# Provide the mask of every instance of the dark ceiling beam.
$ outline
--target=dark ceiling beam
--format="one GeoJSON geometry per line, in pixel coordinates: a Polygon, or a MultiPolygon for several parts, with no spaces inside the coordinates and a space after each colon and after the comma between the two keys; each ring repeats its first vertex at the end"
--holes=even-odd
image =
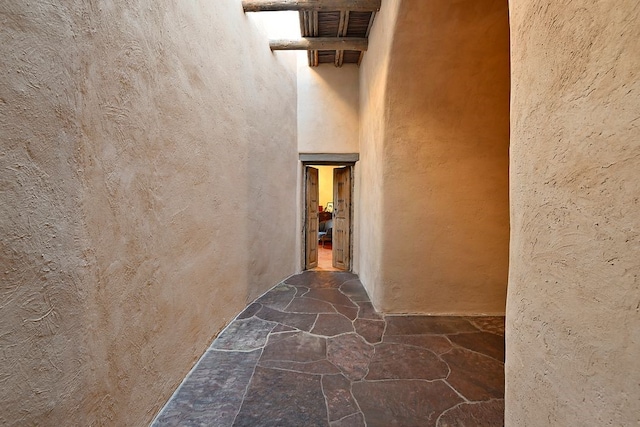
{"type": "Polygon", "coordinates": [[[245,12],[282,11],[340,11],[345,10],[366,12],[379,11],[381,6],[381,0],[243,0],[242,4],[245,12]]]}
{"type": "MultiPolygon", "coordinates": [[[[350,11],[340,11],[340,18],[337,36],[340,37],[345,37],[347,34],[350,15],[350,11]]],[[[336,67],[340,67],[343,65],[344,57],[344,50],[336,50],[334,63],[336,67]]]]}
{"type": "Polygon", "coordinates": [[[303,38],[295,40],[269,40],[271,50],[343,50],[366,51],[368,47],[368,39],[364,38],[355,38],[351,37],[347,38],[337,37],[316,37],[312,38],[303,38]]]}

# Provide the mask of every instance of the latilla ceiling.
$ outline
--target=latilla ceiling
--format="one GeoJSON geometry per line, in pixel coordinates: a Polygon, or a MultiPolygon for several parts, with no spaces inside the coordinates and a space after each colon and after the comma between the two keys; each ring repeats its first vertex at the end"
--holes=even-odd
{"type": "Polygon", "coordinates": [[[381,6],[381,0],[243,0],[243,7],[245,12],[290,11],[299,11],[302,39],[292,40],[270,40],[270,49],[275,50],[307,50],[309,66],[317,66],[323,63],[333,63],[337,68],[346,63],[360,64],[368,46],[368,36],[376,14],[381,6]]]}

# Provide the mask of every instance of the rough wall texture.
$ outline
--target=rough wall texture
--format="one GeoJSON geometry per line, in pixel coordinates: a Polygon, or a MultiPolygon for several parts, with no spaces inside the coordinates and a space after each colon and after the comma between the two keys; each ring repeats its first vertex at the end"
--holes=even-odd
{"type": "Polygon", "coordinates": [[[368,216],[361,218],[361,275],[379,309],[388,312],[472,314],[499,314],[505,311],[509,230],[508,182],[509,108],[509,41],[508,10],[506,0],[479,1],[475,0],[433,1],[404,0],[385,4],[372,33],[371,50],[366,54],[362,72],[362,106],[361,143],[363,175],[362,210],[368,216]],[[386,17],[392,7],[397,7],[397,22],[386,17]]]}
{"type": "Polygon", "coordinates": [[[331,64],[324,64],[318,67],[308,67],[306,51],[298,54],[298,147],[300,152],[309,153],[358,153],[359,105],[358,69],[356,65],[346,65],[338,69],[331,64]]]}
{"type": "Polygon", "coordinates": [[[511,167],[512,228],[510,273],[507,311],[506,426],[610,425],[623,426],[640,425],[640,358],[640,263],[640,195],[638,184],[640,165],[640,81],[637,74],[640,69],[640,6],[636,0],[621,0],[613,4],[594,0],[568,1],[510,1],[513,73],[511,167]]]}
{"type": "Polygon", "coordinates": [[[391,48],[396,27],[396,22],[400,1],[386,1],[377,15],[369,37],[369,49],[363,59],[360,70],[360,161],[357,166],[358,172],[355,184],[357,189],[355,219],[358,229],[355,236],[357,251],[354,256],[354,271],[359,273],[361,280],[375,304],[381,307],[383,250],[385,236],[382,210],[383,202],[383,174],[385,133],[387,116],[387,83],[391,48]]]}
{"type": "Polygon", "coordinates": [[[64,420],[82,406],[83,390],[89,371],[84,340],[88,315],[86,282],[89,276],[85,252],[86,234],[81,206],[81,165],[77,155],[80,145],[80,126],[77,119],[79,96],[76,86],[81,60],[81,48],[74,40],[74,17],[71,9],[45,4],[29,7],[24,2],[16,1],[0,5],[0,139],[0,290],[0,425],[46,425],[48,419],[64,420]]]}
{"type": "Polygon", "coordinates": [[[51,425],[143,425],[150,421],[215,335],[250,300],[295,270],[296,158],[296,76],[271,54],[264,39],[256,32],[237,1],[227,0],[206,3],[132,2],[114,4],[101,2],[49,3],[10,1],[0,5],[2,66],[0,85],[0,191],[1,309],[0,423],[51,425]]]}

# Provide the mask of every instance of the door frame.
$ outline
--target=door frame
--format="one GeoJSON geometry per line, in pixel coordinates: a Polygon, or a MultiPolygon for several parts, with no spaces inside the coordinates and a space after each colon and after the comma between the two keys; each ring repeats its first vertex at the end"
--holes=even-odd
{"type": "Polygon", "coordinates": [[[359,153],[342,153],[338,154],[318,153],[300,153],[299,156],[301,172],[301,192],[302,190],[300,207],[302,216],[301,221],[302,225],[301,236],[301,270],[306,271],[306,255],[307,246],[306,225],[307,221],[306,196],[307,191],[306,184],[307,176],[306,167],[315,165],[324,166],[349,167],[351,178],[349,237],[349,269],[344,271],[353,271],[353,245],[354,215],[355,165],[359,158],[359,153]]]}

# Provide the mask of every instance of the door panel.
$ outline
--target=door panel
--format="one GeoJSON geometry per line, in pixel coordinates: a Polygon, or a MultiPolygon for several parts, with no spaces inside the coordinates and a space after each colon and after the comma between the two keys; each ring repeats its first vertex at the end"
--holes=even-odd
{"type": "Polygon", "coordinates": [[[333,267],[348,270],[350,269],[350,224],[351,202],[351,167],[334,169],[334,200],[332,248],[333,267]]]}
{"type": "Polygon", "coordinates": [[[306,199],[305,230],[306,253],[306,269],[311,269],[317,267],[318,259],[318,209],[319,197],[318,174],[318,169],[310,167],[306,167],[306,187],[305,191],[306,199]]]}

